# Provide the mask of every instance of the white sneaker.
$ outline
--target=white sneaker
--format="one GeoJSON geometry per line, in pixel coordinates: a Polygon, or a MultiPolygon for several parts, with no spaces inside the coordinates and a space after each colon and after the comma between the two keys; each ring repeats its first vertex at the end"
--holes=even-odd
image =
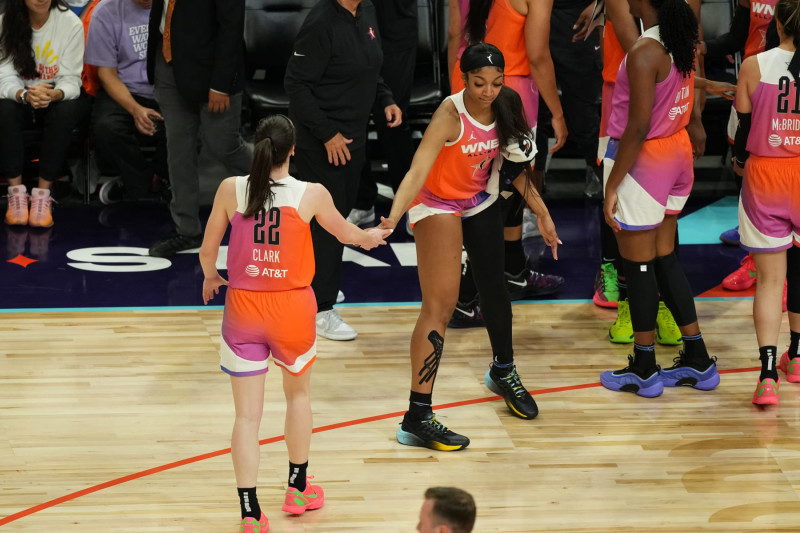
{"type": "Polygon", "coordinates": [[[317,334],[331,340],[343,341],[348,340],[352,340],[356,338],[358,334],[353,328],[343,321],[337,310],[333,309],[326,311],[318,312],[316,316],[316,330],[317,334]]]}
{"type": "Polygon", "coordinates": [[[338,290],[336,301],[337,304],[340,303],[344,302],[345,298],[345,297],[344,293],[340,290],[339,292],[338,290]]]}
{"type": "Polygon", "coordinates": [[[347,221],[353,224],[358,226],[373,223],[375,220],[375,210],[373,206],[369,210],[352,209],[347,217],[347,221]]]}

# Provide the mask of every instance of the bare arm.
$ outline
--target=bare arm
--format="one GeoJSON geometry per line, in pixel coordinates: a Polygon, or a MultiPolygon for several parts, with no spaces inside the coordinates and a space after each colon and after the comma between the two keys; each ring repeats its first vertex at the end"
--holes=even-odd
{"type": "Polygon", "coordinates": [[[381,227],[393,229],[423,186],[432,167],[442,148],[448,140],[455,140],[461,132],[461,123],[453,103],[449,100],[445,100],[439,107],[435,113],[423,136],[422,140],[414,156],[409,170],[404,177],[395,195],[388,218],[382,218],[381,227]]]}
{"type": "Polygon", "coordinates": [[[345,244],[352,244],[366,249],[370,249],[385,243],[384,238],[390,234],[391,230],[377,229],[364,230],[346,220],[336,208],[329,192],[323,185],[309,182],[298,210],[303,219],[308,220],[313,216],[322,227],[341,242],[345,244]]]}
{"type": "Polygon", "coordinates": [[[537,224],[544,241],[551,249],[554,259],[558,260],[557,253],[558,244],[562,244],[557,234],[556,229],[549,212],[543,200],[534,186],[529,183],[524,171],[513,181],[514,187],[520,192],[527,204],[537,216],[537,224]]]}
{"type": "Polygon", "coordinates": [[[117,69],[113,67],[98,67],[97,70],[99,78],[104,90],[108,93],[110,97],[129,113],[134,119],[135,124],[138,130],[144,134],[152,136],[155,132],[155,126],[153,119],[163,120],[163,117],[156,111],[140,105],[134,98],[125,85],[119,78],[117,69]]]}
{"type": "Polygon", "coordinates": [[[638,40],[640,33],[639,28],[634,18],[630,13],[630,9],[627,0],[606,0],[606,18],[612,22],[614,31],[621,46],[624,51],[628,52],[633,45],[638,40]]]}
{"type": "Polygon", "coordinates": [[[220,285],[227,285],[227,281],[220,275],[216,267],[216,262],[221,241],[236,208],[235,178],[231,177],[224,180],[220,185],[216,193],[211,213],[208,220],[199,254],[199,259],[204,275],[204,279],[202,293],[205,305],[219,292],[220,285]]]}
{"type": "Polygon", "coordinates": [[[448,39],[447,61],[448,69],[448,78],[453,75],[456,60],[462,37],[461,17],[460,8],[458,0],[451,0],[449,3],[449,16],[448,39]]]}
{"type": "Polygon", "coordinates": [[[565,144],[568,133],[562,108],[556,86],[554,67],[549,46],[550,22],[553,0],[528,0],[528,11],[524,28],[527,55],[530,63],[531,74],[547,107],[551,111],[556,145],[551,149],[552,153],[559,149],[565,144]]]}

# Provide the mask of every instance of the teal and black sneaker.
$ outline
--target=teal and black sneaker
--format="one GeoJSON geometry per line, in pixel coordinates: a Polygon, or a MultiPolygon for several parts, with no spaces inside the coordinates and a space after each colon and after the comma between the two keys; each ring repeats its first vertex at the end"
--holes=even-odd
{"type": "Polygon", "coordinates": [[[491,366],[484,376],[485,385],[493,392],[501,396],[504,400],[511,413],[520,418],[527,419],[534,419],[538,414],[538,408],[534,400],[526,388],[522,385],[520,377],[514,366],[511,371],[506,377],[495,377],[491,375],[491,366]]]}
{"type": "Polygon", "coordinates": [[[466,448],[470,442],[467,437],[451,431],[437,420],[433,412],[421,420],[416,420],[407,412],[396,435],[398,442],[405,445],[424,447],[440,451],[456,451],[466,448]]]}

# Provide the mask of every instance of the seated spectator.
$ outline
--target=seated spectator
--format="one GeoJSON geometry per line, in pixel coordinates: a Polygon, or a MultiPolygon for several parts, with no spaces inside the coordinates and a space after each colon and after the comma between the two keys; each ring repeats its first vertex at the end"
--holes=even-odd
{"type": "Polygon", "coordinates": [[[466,491],[453,487],[431,487],[425,491],[425,500],[421,508],[419,521],[417,527],[418,533],[470,533],[473,528],[476,516],[476,507],[473,497],[466,491]]]}
{"type": "Polygon", "coordinates": [[[149,137],[155,137],[156,149],[156,161],[161,160],[166,167],[166,141],[159,107],[154,98],[154,88],[147,80],[147,45],[151,0],[104,0],[95,8],[89,28],[85,59],[87,64],[96,66],[101,87],[97,92],[92,114],[92,137],[101,168],[110,168],[118,171],[121,178],[106,182],[99,191],[100,201],[107,204],[121,201],[139,200],[146,196],[153,181],[153,166],[142,153],[137,133],[149,137]]]}
{"type": "Polygon", "coordinates": [[[83,62],[84,42],[81,22],[62,0],[52,0],[47,4],[30,0],[9,0],[0,25],[0,176],[8,179],[8,206],[5,219],[8,224],[48,227],[53,225],[50,190],[52,182],[59,177],[64,169],[72,131],[80,122],[88,110],[88,99],[82,96],[80,79],[83,62]],[[22,174],[25,158],[22,132],[33,127],[40,128],[43,132],[40,153],[38,187],[33,187],[29,211],[27,189],[22,183],[22,174]]]}

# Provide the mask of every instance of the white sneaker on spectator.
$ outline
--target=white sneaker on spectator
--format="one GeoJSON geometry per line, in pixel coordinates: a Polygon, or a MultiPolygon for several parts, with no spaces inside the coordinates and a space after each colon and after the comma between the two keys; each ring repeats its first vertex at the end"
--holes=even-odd
{"type": "Polygon", "coordinates": [[[317,334],[331,340],[341,341],[352,340],[357,337],[357,332],[342,319],[337,310],[333,309],[326,311],[318,312],[316,316],[316,330],[317,334]]]}
{"type": "Polygon", "coordinates": [[[347,221],[355,225],[359,226],[373,223],[375,220],[375,211],[374,206],[367,210],[355,209],[351,210],[347,218],[347,221]]]}
{"type": "Polygon", "coordinates": [[[98,192],[98,197],[101,203],[105,205],[109,205],[123,201],[122,200],[123,183],[121,177],[115,177],[102,184],[98,192]]]}
{"type": "Polygon", "coordinates": [[[336,302],[337,304],[340,303],[344,302],[345,298],[345,297],[344,293],[340,290],[337,295],[336,302]]]}

